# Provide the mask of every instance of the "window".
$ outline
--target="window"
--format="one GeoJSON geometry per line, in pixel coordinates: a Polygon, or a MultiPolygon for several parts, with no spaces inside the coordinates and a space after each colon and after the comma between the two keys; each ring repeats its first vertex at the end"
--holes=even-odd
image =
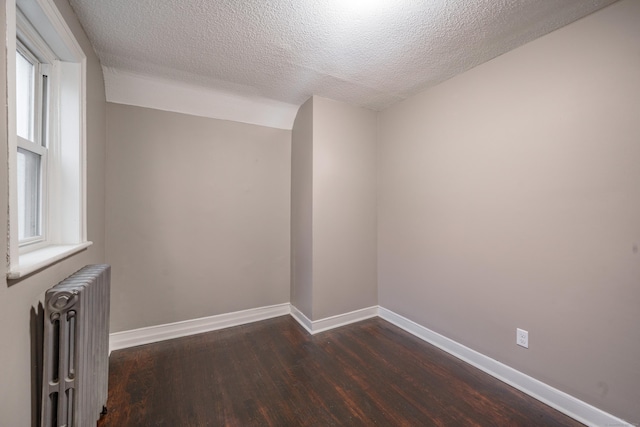
{"type": "Polygon", "coordinates": [[[43,197],[46,193],[46,180],[48,120],[49,115],[48,68],[44,53],[40,52],[35,53],[26,47],[22,40],[18,37],[16,52],[16,122],[17,144],[17,178],[18,238],[21,247],[45,241],[46,228],[43,220],[46,216],[43,212],[47,206],[43,197]]]}
{"type": "Polygon", "coordinates": [[[85,143],[84,128],[85,118],[84,105],[86,59],[83,52],[55,6],[53,0],[17,0],[16,3],[7,2],[7,29],[9,35],[15,28],[15,38],[7,38],[7,50],[16,54],[7,58],[9,125],[9,268],[8,278],[15,279],[31,273],[85,248],[92,244],[86,240],[85,199],[85,143]]]}

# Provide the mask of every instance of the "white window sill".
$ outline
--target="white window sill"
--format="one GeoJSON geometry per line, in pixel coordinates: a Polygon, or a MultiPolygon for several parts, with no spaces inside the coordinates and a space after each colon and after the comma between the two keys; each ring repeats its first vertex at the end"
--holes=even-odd
{"type": "Polygon", "coordinates": [[[7,274],[8,279],[13,280],[21,278],[55,263],[61,260],[85,249],[93,244],[89,241],[83,243],[68,245],[55,245],[49,246],[23,254],[19,255],[19,264],[10,268],[7,274]]]}

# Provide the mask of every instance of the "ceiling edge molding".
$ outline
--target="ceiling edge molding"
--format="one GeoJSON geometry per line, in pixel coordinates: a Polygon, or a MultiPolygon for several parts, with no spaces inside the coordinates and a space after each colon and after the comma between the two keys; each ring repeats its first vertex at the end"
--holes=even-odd
{"type": "Polygon", "coordinates": [[[198,116],[232,121],[282,129],[291,130],[299,106],[291,104],[260,97],[247,97],[231,93],[151,76],[138,74],[102,66],[105,83],[106,97],[107,102],[137,106],[198,116]]]}

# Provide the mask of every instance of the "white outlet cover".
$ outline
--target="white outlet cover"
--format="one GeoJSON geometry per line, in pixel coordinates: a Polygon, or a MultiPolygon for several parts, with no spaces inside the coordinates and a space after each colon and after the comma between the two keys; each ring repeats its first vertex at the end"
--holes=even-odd
{"type": "Polygon", "coordinates": [[[517,345],[521,346],[525,348],[528,348],[528,331],[518,328],[517,327],[516,341],[517,345]]]}

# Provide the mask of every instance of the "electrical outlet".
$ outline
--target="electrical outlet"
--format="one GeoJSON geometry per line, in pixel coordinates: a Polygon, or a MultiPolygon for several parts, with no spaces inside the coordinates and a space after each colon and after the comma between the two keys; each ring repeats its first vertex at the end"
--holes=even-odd
{"type": "Polygon", "coordinates": [[[528,331],[517,328],[516,341],[517,345],[521,346],[525,348],[528,348],[528,331]]]}

